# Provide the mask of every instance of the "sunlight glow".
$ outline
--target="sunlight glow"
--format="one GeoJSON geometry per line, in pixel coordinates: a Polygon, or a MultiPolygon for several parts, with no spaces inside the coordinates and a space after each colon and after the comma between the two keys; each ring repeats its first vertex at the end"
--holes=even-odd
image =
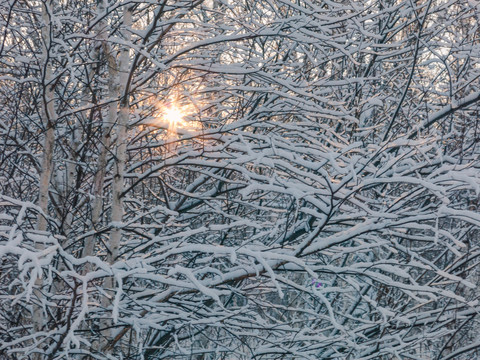
{"type": "Polygon", "coordinates": [[[165,120],[168,124],[168,128],[169,132],[176,134],[179,127],[184,127],[184,125],[187,125],[183,119],[185,115],[176,107],[174,105],[173,107],[167,108],[164,115],[165,120]]]}
{"type": "Polygon", "coordinates": [[[190,106],[179,106],[177,102],[169,102],[169,103],[158,106],[160,116],[157,120],[157,125],[167,130],[166,137],[171,140],[179,137],[179,135],[183,135],[200,130],[200,124],[195,121],[185,119],[193,112],[190,106]]]}

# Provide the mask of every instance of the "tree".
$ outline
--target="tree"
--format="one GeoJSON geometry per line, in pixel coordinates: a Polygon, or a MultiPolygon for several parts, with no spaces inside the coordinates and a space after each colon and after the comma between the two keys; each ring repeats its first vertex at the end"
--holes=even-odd
{"type": "Polygon", "coordinates": [[[468,359],[478,353],[477,289],[479,169],[478,127],[478,5],[454,1],[444,4],[434,0],[411,3],[391,1],[350,2],[218,0],[210,1],[11,1],[2,5],[1,86],[0,216],[1,290],[1,350],[6,358],[250,359],[384,359],[403,358],[468,359]]]}

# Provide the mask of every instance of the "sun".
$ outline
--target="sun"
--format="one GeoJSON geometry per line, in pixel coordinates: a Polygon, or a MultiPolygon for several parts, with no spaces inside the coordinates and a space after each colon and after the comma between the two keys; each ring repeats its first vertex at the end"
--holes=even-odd
{"type": "Polygon", "coordinates": [[[178,134],[178,130],[183,129],[187,125],[184,119],[185,115],[176,105],[171,105],[164,108],[162,119],[167,124],[168,128],[167,137],[176,137],[178,134]]]}
{"type": "Polygon", "coordinates": [[[169,125],[169,129],[174,130],[175,130],[181,125],[183,125],[184,121],[183,119],[185,115],[178,108],[174,106],[173,106],[166,109],[165,112],[164,116],[166,121],[169,125]]]}
{"type": "Polygon", "coordinates": [[[182,104],[175,101],[170,101],[157,104],[158,114],[155,121],[155,126],[165,130],[166,139],[169,141],[179,140],[184,136],[190,136],[197,132],[201,127],[200,123],[192,119],[194,112],[191,107],[186,104],[182,104]]]}

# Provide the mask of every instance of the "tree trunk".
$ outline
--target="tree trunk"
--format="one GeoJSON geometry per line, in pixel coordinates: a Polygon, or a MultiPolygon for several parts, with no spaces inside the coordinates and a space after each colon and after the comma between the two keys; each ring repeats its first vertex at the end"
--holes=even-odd
{"type": "MultiPolygon", "coordinates": [[[[100,21],[98,25],[98,33],[99,41],[97,58],[100,63],[101,50],[107,59],[108,69],[108,96],[110,103],[108,113],[108,117],[103,119],[100,149],[97,161],[97,168],[94,179],[93,188],[94,199],[92,207],[91,229],[95,230],[100,220],[103,202],[103,189],[105,181],[107,162],[107,153],[110,146],[112,128],[114,123],[116,122],[117,114],[118,101],[113,101],[119,97],[117,77],[118,75],[116,60],[112,53],[112,49],[107,41],[107,35],[105,29],[106,25],[105,21],[100,21]]],[[[91,235],[86,239],[82,257],[93,256],[95,247],[95,235],[91,235]]],[[[106,5],[104,0],[99,0],[97,12],[100,17],[105,11],[106,5]]],[[[86,272],[91,271],[91,267],[87,262],[86,272]]]]}
{"type": "MultiPolygon", "coordinates": [[[[118,257],[120,244],[122,236],[123,205],[124,173],[126,160],[127,130],[129,115],[129,95],[126,87],[129,71],[129,48],[125,45],[121,51],[118,68],[120,73],[119,80],[122,97],[120,103],[118,116],[115,128],[116,130],[116,145],[112,193],[112,211],[111,222],[112,228],[107,250],[107,260],[110,265],[113,265],[118,257]]],[[[102,300],[102,304],[105,309],[109,308],[114,297],[114,291],[115,281],[113,276],[105,277],[104,288],[107,294],[102,300]]],[[[103,329],[102,344],[101,348],[106,352],[111,352],[112,350],[108,345],[108,340],[112,337],[112,333],[109,328],[116,320],[104,317],[101,328],[103,329]]],[[[132,22],[132,9],[126,7],[124,11],[123,28],[123,36],[126,43],[129,43],[131,37],[129,32],[132,22]]]]}
{"type": "MultiPolygon", "coordinates": [[[[47,220],[48,213],[49,193],[50,181],[53,170],[53,154],[55,139],[55,132],[56,114],[54,106],[54,90],[50,83],[52,79],[52,67],[49,58],[50,38],[52,29],[49,17],[50,10],[52,6],[52,2],[50,1],[43,4],[42,9],[42,17],[43,23],[42,32],[44,71],[42,113],[45,127],[44,150],[40,176],[38,204],[43,213],[37,216],[37,230],[41,232],[47,231],[48,219],[47,220]]],[[[33,304],[32,319],[34,333],[40,332],[44,325],[44,315],[41,300],[43,296],[41,289],[43,284],[42,274],[40,273],[35,281],[35,287],[34,294],[37,301],[33,304]]],[[[37,243],[35,248],[39,251],[43,251],[44,245],[37,243]]],[[[41,354],[35,354],[35,359],[41,359],[41,354]]]]}

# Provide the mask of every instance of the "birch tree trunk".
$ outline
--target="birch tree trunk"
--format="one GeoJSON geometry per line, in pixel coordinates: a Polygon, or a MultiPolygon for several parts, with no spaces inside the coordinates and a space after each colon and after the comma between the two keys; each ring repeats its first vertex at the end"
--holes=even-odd
{"type": "MultiPolygon", "coordinates": [[[[118,78],[122,95],[119,105],[119,111],[115,127],[116,137],[116,144],[114,170],[112,190],[112,211],[111,220],[112,228],[107,246],[107,260],[110,265],[114,264],[118,257],[120,244],[122,236],[123,202],[124,180],[124,173],[126,160],[127,130],[129,115],[129,92],[126,86],[128,80],[129,58],[129,48],[125,45],[121,51],[118,68],[120,74],[118,78]]],[[[114,276],[105,277],[104,288],[107,294],[102,300],[102,305],[107,310],[111,304],[114,294],[115,281],[114,276]]],[[[101,327],[104,331],[101,347],[105,352],[109,353],[113,350],[108,345],[107,341],[112,337],[112,333],[108,334],[109,330],[109,325],[117,319],[104,318],[101,327]]],[[[126,7],[124,11],[123,26],[123,36],[126,43],[129,43],[131,37],[129,32],[132,22],[132,8],[126,7]]],[[[112,113],[112,107],[109,112],[112,113]]]]}
{"type": "MultiPolygon", "coordinates": [[[[43,24],[42,33],[43,78],[42,87],[43,85],[42,108],[43,123],[45,127],[44,149],[40,177],[38,205],[43,212],[37,216],[37,230],[44,233],[47,229],[48,221],[47,217],[48,213],[49,193],[50,181],[53,170],[53,154],[55,139],[55,132],[56,115],[54,105],[54,90],[51,84],[52,77],[52,66],[49,60],[49,53],[51,44],[52,28],[52,22],[50,18],[52,15],[52,1],[48,1],[43,4],[42,9],[42,16],[43,24]]],[[[42,294],[41,288],[43,283],[41,272],[35,281],[35,288],[34,292],[37,302],[33,304],[33,311],[32,316],[33,328],[35,333],[39,332],[43,328],[44,322],[43,308],[41,304],[42,294]]],[[[42,250],[44,245],[36,243],[37,250],[42,250]]],[[[40,359],[41,354],[36,354],[35,358],[40,359]]]]}
{"type": "MultiPolygon", "coordinates": [[[[93,200],[91,224],[94,231],[97,228],[101,214],[103,202],[103,189],[105,181],[107,162],[107,153],[110,146],[112,128],[114,123],[116,122],[118,102],[114,100],[119,96],[117,76],[118,75],[116,59],[112,53],[111,47],[107,41],[106,24],[103,20],[98,23],[97,31],[99,39],[99,43],[97,49],[97,58],[99,62],[102,54],[106,57],[108,66],[108,97],[110,100],[107,117],[103,119],[101,138],[100,150],[97,161],[97,168],[94,179],[93,190],[94,200],[93,200]]],[[[95,243],[95,235],[93,234],[86,239],[83,251],[83,257],[94,255],[95,243]]],[[[105,0],[98,0],[97,14],[100,18],[105,12],[106,6],[105,0]]],[[[87,264],[86,269],[87,272],[91,270],[91,266],[87,264]]]]}

